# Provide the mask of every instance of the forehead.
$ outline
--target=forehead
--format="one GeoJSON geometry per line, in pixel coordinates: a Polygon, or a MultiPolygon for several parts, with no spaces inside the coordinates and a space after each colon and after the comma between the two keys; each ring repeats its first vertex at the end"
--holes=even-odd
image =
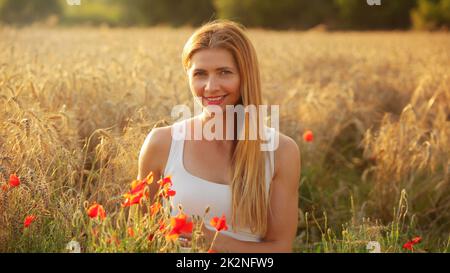
{"type": "Polygon", "coordinates": [[[191,68],[194,69],[198,68],[199,69],[213,69],[219,67],[227,67],[236,68],[235,60],[232,54],[228,50],[220,48],[213,48],[209,49],[202,49],[192,55],[191,60],[191,68]]]}

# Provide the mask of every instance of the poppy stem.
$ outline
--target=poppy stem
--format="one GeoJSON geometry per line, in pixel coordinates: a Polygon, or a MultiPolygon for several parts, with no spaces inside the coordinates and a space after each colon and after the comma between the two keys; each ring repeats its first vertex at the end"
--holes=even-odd
{"type": "Polygon", "coordinates": [[[216,231],[212,241],[209,249],[212,250],[212,248],[219,233],[219,231],[216,231]]]}

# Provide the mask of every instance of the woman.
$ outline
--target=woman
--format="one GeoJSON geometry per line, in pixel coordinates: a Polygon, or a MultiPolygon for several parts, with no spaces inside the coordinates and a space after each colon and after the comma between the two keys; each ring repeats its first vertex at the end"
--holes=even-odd
{"type": "MultiPolygon", "coordinates": [[[[214,244],[213,250],[219,252],[291,252],[298,221],[298,186],[300,175],[300,156],[298,147],[292,139],[267,127],[256,139],[249,139],[250,118],[247,116],[239,133],[240,124],[228,125],[227,115],[220,115],[210,109],[214,107],[226,112],[226,106],[258,106],[262,105],[259,69],[254,48],[241,27],[234,22],[222,20],[208,23],[201,27],[190,38],[183,49],[182,60],[194,98],[202,107],[202,114],[167,127],[154,128],[147,137],[140,152],[138,179],[142,179],[151,171],[156,177],[170,175],[174,184],[172,188],[176,191],[173,201],[174,208],[181,204],[186,215],[203,215],[206,208],[210,207],[205,223],[213,216],[225,216],[230,229],[220,233],[214,244]],[[196,128],[205,128],[208,122],[219,116],[223,121],[223,135],[230,133],[234,138],[213,139],[207,138],[195,139],[196,128]],[[276,150],[266,152],[261,150],[262,139],[278,137],[279,144],[276,150]],[[175,138],[174,133],[181,133],[182,137],[175,138]],[[245,134],[244,138],[237,138],[238,134],[245,134]]],[[[207,240],[211,241],[215,233],[213,228],[207,224],[203,231],[207,240]]],[[[153,183],[149,193],[154,196],[157,185],[153,183]]],[[[183,238],[190,238],[186,233],[183,238]]]]}

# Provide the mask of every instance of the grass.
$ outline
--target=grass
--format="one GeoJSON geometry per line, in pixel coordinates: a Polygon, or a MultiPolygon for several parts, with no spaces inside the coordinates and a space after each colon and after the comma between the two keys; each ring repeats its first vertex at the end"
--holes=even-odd
{"type": "MultiPolygon", "coordinates": [[[[280,130],[294,139],[300,147],[302,155],[299,225],[294,250],[300,252],[366,252],[367,241],[378,241],[385,252],[404,252],[403,244],[417,235],[423,238],[416,251],[449,252],[450,208],[449,163],[450,107],[448,50],[450,39],[446,33],[406,32],[307,32],[250,30],[249,34],[257,49],[262,76],[263,94],[267,104],[280,104],[280,130]],[[314,142],[303,142],[302,135],[307,128],[314,132],[314,142]]],[[[193,105],[180,59],[181,49],[193,29],[145,28],[116,29],[84,27],[66,28],[26,27],[20,29],[0,26],[0,184],[7,183],[10,173],[17,173],[23,184],[9,191],[0,191],[0,252],[61,252],[72,239],[78,240],[86,251],[156,251],[161,249],[138,247],[126,238],[125,226],[117,236],[128,245],[117,248],[92,243],[85,204],[102,203],[111,218],[105,222],[103,236],[110,236],[108,225],[119,219],[121,196],[137,173],[137,156],[145,137],[155,125],[174,122],[169,114],[174,104],[193,105]],[[39,219],[24,232],[23,219],[29,214],[36,214],[39,219]]]]}

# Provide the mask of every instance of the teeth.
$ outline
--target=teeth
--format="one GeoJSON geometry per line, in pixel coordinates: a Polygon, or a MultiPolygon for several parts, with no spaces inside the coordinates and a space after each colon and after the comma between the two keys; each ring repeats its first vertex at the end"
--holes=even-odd
{"type": "Polygon", "coordinates": [[[207,100],[212,101],[218,101],[224,98],[224,96],[220,96],[222,97],[212,98],[206,98],[207,100]]]}

